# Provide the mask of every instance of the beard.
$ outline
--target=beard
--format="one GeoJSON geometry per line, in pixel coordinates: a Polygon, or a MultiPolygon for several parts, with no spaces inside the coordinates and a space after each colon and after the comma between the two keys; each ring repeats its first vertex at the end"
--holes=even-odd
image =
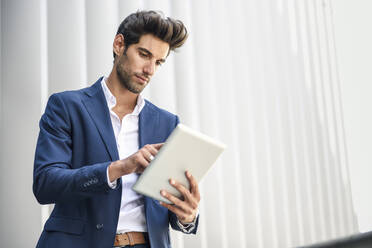
{"type": "Polygon", "coordinates": [[[137,94],[141,93],[146,86],[148,82],[147,83],[142,85],[131,80],[131,76],[136,74],[128,72],[125,68],[127,67],[126,65],[128,61],[127,55],[124,53],[119,59],[116,72],[120,83],[122,86],[131,92],[137,94]]]}

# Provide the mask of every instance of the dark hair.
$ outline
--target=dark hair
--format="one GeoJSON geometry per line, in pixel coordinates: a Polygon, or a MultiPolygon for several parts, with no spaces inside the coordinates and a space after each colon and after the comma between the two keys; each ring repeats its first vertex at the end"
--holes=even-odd
{"type": "MultiPolygon", "coordinates": [[[[138,43],[142,35],[151,34],[165,42],[169,44],[169,51],[173,51],[177,48],[181,47],[185,42],[188,36],[187,30],[183,23],[179,20],[176,20],[169,17],[165,18],[161,12],[151,11],[139,11],[131,14],[123,20],[118,29],[117,34],[121,34],[124,36],[125,50],[131,45],[138,43]]],[[[117,54],[113,53],[115,59],[116,55],[117,54]]]]}

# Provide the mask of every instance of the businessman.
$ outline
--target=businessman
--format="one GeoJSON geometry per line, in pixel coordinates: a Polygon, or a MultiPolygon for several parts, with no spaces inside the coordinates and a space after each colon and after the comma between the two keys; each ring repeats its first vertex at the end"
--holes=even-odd
{"type": "Polygon", "coordinates": [[[170,178],[169,183],[183,194],[181,199],[163,190],[161,194],[173,203],[172,205],[157,201],[134,192],[131,188],[139,176],[157,154],[162,145],[179,121],[177,116],[157,107],[142,97],[141,92],[145,88],[156,71],[166,60],[171,51],[182,46],[187,38],[187,30],[181,21],[167,18],[154,11],[139,11],[128,16],[120,25],[113,42],[114,65],[108,77],[102,77],[90,87],[84,89],[53,94],[49,99],[45,112],[40,119],[40,130],[35,154],[33,192],[40,204],[56,204],[46,224],[36,247],[70,248],[149,247],[156,248],[171,247],[169,237],[169,224],[173,229],[187,233],[196,233],[198,224],[198,207],[200,196],[197,182],[189,172],[184,173],[191,185],[189,189],[170,178]]]}

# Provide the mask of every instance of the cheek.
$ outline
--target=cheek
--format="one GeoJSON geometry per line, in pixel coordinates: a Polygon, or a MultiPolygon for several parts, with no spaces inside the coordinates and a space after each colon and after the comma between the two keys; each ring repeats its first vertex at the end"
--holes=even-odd
{"type": "Polygon", "coordinates": [[[129,55],[125,57],[121,57],[120,61],[119,62],[120,68],[121,70],[126,72],[127,75],[132,75],[135,73],[140,73],[142,72],[144,67],[145,67],[146,61],[140,57],[132,54],[129,54],[129,55]]]}
{"type": "Polygon", "coordinates": [[[146,63],[146,59],[145,61],[144,59],[139,57],[134,57],[136,58],[131,59],[129,62],[132,71],[141,72],[144,67],[146,63]]]}
{"type": "Polygon", "coordinates": [[[128,66],[128,62],[126,58],[122,57],[119,61],[118,66],[119,70],[126,73],[127,74],[131,73],[130,72],[130,68],[128,66]]]}

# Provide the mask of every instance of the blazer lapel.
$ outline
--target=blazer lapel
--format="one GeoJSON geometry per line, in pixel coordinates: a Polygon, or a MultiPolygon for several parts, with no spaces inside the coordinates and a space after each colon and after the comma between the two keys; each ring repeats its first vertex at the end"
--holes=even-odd
{"type": "Polygon", "coordinates": [[[115,161],[119,159],[119,157],[116,142],[112,125],[110,115],[105,97],[102,88],[101,84],[102,76],[94,85],[86,89],[85,92],[87,96],[83,101],[83,103],[96,126],[110,156],[112,161],[115,161]]]}
{"type": "Polygon", "coordinates": [[[157,142],[157,138],[156,131],[158,127],[159,119],[159,113],[152,108],[149,103],[146,102],[146,103],[139,116],[139,148],[141,148],[145,145],[148,144],[152,144],[157,142]]]}

